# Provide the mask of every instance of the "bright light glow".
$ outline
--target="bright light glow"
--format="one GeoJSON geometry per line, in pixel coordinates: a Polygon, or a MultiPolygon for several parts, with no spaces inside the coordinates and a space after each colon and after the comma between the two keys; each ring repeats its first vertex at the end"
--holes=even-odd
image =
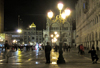
{"type": "Polygon", "coordinates": [[[0,60],[0,61],[4,61],[2,60],[0,60]]]}
{"type": "Polygon", "coordinates": [[[53,37],[53,35],[50,36],[53,37]]]}
{"type": "Polygon", "coordinates": [[[66,14],[64,13],[60,15],[62,16],[61,17],[64,19],[66,18],[66,14]]]}
{"type": "Polygon", "coordinates": [[[18,29],[17,32],[20,33],[23,31],[20,29],[18,29]]]}
{"type": "Polygon", "coordinates": [[[52,64],[58,64],[56,62],[52,62],[52,64]]]}
{"type": "Polygon", "coordinates": [[[58,41],[56,40],[58,39],[54,38],[54,42],[58,41]]]}
{"type": "Polygon", "coordinates": [[[48,13],[48,17],[51,18],[53,17],[53,12],[51,11],[49,12],[48,13]]]}
{"type": "Polygon", "coordinates": [[[65,15],[68,16],[70,15],[71,11],[68,9],[65,10],[65,15]]]}
{"type": "Polygon", "coordinates": [[[57,57],[52,57],[52,59],[57,59],[57,57]]]}
{"type": "Polygon", "coordinates": [[[56,36],[57,37],[59,37],[58,33],[56,36]]]}
{"type": "Polygon", "coordinates": [[[57,32],[54,32],[54,34],[57,34],[57,32]]]}
{"type": "Polygon", "coordinates": [[[39,62],[35,62],[35,64],[39,64],[39,62]]]}
{"type": "Polygon", "coordinates": [[[29,27],[31,28],[31,24],[29,27]]]}
{"type": "Polygon", "coordinates": [[[58,9],[61,10],[63,9],[63,4],[61,3],[58,4],[58,9]]]}
{"type": "Polygon", "coordinates": [[[13,40],[13,43],[17,43],[17,40],[13,40]]]}

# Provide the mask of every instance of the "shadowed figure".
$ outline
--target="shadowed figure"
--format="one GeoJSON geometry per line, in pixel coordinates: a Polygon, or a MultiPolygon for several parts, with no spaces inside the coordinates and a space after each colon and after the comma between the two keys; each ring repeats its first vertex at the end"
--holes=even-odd
{"type": "Polygon", "coordinates": [[[50,47],[49,42],[47,42],[47,45],[45,47],[45,51],[46,63],[50,63],[50,57],[51,45],[50,47]]]}

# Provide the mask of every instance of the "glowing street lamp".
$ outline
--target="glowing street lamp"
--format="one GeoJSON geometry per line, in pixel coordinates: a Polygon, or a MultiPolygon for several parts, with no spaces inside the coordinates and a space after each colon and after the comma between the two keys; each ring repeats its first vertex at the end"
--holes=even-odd
{"type": "Polygon", "coordinates": [[[51,19],[53,16],[53,12],[51,11],[49,12],[48,13],[48,17],[51,19]]]}
{"type": "Polygon", "coordinates": [[[20,29],[18,29],[17,32],[20,33],[23,31],[20,29]]]}
{"type": "MultiPolygon", "coordinates": [[[[62,24],[63,23],[64,23],[64,21],[65,21],[67,21],[63,19],[66,19],[66,17],[70,15],[71,11],[68,9],[66,9],[63,13],[61,12],[63,8],[64,5],[62,3],[58,3],[57,7],[58,7],[60,14],[55,17],[55,20],[53,19],[54,20],[50,19],[53,17],[53,12],[52,11],[48,12],[48,16],[51,21],[54,22],[58,22],[58,19],[61,24],[62,25],[62,24]],[[63,22],[62,22],[62,20],[63,20],[63,22]]],[[[61,29],[62,26],[61,26],[60,27],[60,41],[59,48],[60,48],[59,51],[59,57],[57,61],[57,63],[65,63],[65,61],[62,54],[63,53],[62,48],[62,46],[61,41],[62,43],[61,38],[61,33],[62,27],[61,29]]],[[[52,41],[56,41],[58,40],[56,38],[59,37],[59,35],[55,35],[58,33],[54,33],[56,34],[53,36],[54,35],[50,36],[53,38],[54,36],[57,37],[54,39],[52,39],[52,41]]],[[[50,32],[49,31],[49,33],[50,33],[50,32]]]]}
{"type": "Polygon", "coordinates": [[[63,9],[63,4],[61,3],[58,4],[58,9],[61,10],[63,9]]]}
{"type": "Polygon", "coordinates": [[[65,15],[68,16],[70,15],[71,11],[68,9],[65,10],[65,15]]]}

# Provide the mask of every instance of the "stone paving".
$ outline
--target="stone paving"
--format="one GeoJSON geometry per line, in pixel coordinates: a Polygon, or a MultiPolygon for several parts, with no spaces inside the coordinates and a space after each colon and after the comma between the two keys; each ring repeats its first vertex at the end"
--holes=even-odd
{"type": "MultiPolygon", "coordinates": [[[[39,51],[30,51],[26,52],[22,51],[21,53],[21,51],[13,52],[13,56],[9,58],[9,63],[4,62],[7,60],[5,59],[3,59],[2,54],[3,54],[1,51],[0,60],[0,68],[100,68],[100,59],[97,64],[92,64],[91,57],[90,59],[90,54],[86,53],[89,51],[87,50],[85,50],[85,55],[80,55],[76,52],[78,52],[76,48],[71,48],[71,51],[69,52],[65,52],[64,51],[63,56],[66,62],[65,64],[57,64],[56,62],[59,55],[59,53],[57,52],[52,51],[51,54],[51,63],[49,64],[45,64],[45,55],[43,50],[38,52],[39,51]]],[[[99,52],[98,53],[99,55],[99,52]]]]}

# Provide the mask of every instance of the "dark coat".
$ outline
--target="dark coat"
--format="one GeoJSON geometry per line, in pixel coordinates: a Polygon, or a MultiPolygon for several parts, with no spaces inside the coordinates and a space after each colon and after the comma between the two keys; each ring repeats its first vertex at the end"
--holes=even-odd
{"type": "Polygon", "coordinates": [[[51,49],[51,47],[52,46],[48,45],[46,46],[45,47],[45,53],[50,53],[51,49]]]}
{"type": "Polygon", "coordinates": [[[94,50],[89,50],[88,54],[89,53],[91,53],[91,57],[97,56],[96,55],[96,50],[92,49],[94,50]]]}

